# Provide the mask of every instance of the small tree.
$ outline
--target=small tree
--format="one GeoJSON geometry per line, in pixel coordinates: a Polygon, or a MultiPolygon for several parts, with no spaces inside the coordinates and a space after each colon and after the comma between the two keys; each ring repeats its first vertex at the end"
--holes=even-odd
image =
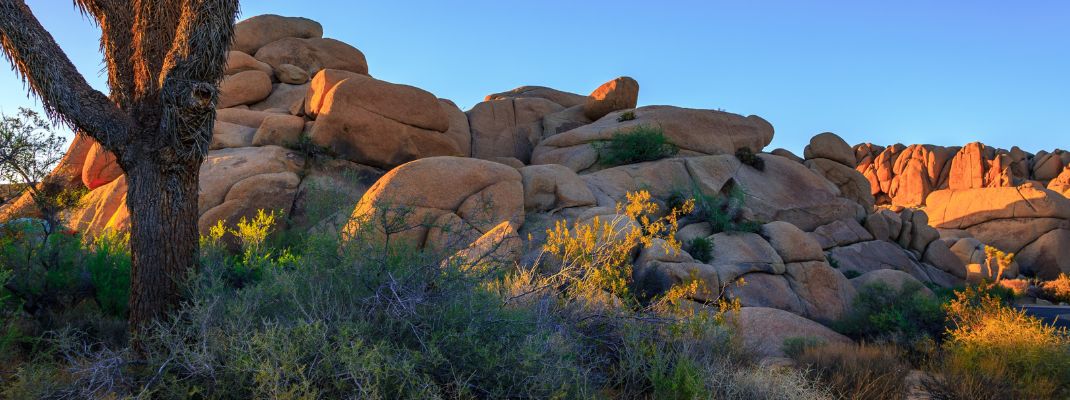
{"type": "Polygon", "coordinates": [[[0,181],[20,185],[22,190],[28,191],[41,216],[47,223],[45,227],[46,233],[51,233],[57,225],[59,211],[72,204],[63,185],[48,178],[50,172],[63,156],[63,138],[55,134],[50,123],[42,118],[34,111],[21,107],[17,116],[3,116],[0,120],[0,181]]]}

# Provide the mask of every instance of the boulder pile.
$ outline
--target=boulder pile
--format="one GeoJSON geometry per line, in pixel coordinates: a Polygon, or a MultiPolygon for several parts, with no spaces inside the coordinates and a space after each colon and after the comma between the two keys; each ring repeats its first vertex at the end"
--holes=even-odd
{"type": "MultiPolygon", "coordinates": [[[[1070,152],[1001,151],[975,143],[965,147],[849,145],[832,132],[814,136],[800,158],[783,148],[765,152],[774,135],[773,125],[758,116],[669,106],[638,106],[639,83],[629,76],[612,79],[585,96],[540,86],[526,86],[490,95],[467,111],[422,89],[372,78],[364,54],[348,44],[324,37],[321,25],[308,19],[266,15],[239,22],[221,89],[212,144],[200,172],[199,222],[202,234],[220,221],[231,224],[262,209],[282,210],[291,229],[327,229],[346,235],[367,234],[365,220],[391,221],[396,227],[370,233],[402,238],[418,248],[463,249],[457,255],[480,256],[490,253],[518,262],[534,261],[549,228],[559,221],[584,221],[596,216],[617,216],[616,206],[631,192],[646,190],[659,205],[670,205],[682,195],[732,200],[731,213],[752,228],[731,230],[695,214],[681,219],[676,238],[685,243],[708,241],[708,255],[665,251],[659,242],[635,255],[633,281],[650,295],[697,278],[714,291],[694,294],[690,300],[711,305],[724,296],[745,306],[740,318],[751,339],[800,332],[846,341],[820,324],[842,317],[863,284],[879,281],[897,285],[915,281],[950,287],[996,270],[986,246],[1018,254],[1016,269],[998,268],[1009,276],[1032,272],[1044,277],[1070,270],[1070,168],[1070,152]],[[639,127],[656,127],[678,152],[668,158],[613,166],[600,162],[602,143],[639,127]],[[323,214],[322,198],[331,199],[339,212],[323,214]],[[493,244],[509,242],[504,252],[493,244]]],[[[93,234],[107,228],[127,228],[125,177],[110,154],[79,136],[63,168],[81,168],[81,184],[90,190],[81,208],[67,216],[73,228],[93,234]]]]}

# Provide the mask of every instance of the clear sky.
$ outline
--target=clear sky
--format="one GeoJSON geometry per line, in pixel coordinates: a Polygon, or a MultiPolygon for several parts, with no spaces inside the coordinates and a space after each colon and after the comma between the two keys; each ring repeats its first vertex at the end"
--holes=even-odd
{"type": "MultiPolygon", "coordinates": [[[[325,35],[349,43],[365,52],[373,77],[417,86],[469,108],[489,94],[524,85],[542,85],[584,94],[613,77],[629,74],[641,83],[640,104],[666,104],[760,115],[776,127],[773,145],[799,152],[812,135],[825,131],[836,132],[849,142],[961,144],[977,140],[1006,149],[1015,144],[1029,151],[1070,147],[1070,1],[917,1],[621,1],[358,1],[342,0],[262,1],[243,1],[243,17],[267,13],[308,17],[323,23],[325,35]]],[[[65,0],[27,0],[35,12],[94,86],[105,89],[96,29],[65,0]]],[[[0,111],[11,114],[18,106],[33,105],[16,74],[3,67],[0,72],[0,111]]]]}

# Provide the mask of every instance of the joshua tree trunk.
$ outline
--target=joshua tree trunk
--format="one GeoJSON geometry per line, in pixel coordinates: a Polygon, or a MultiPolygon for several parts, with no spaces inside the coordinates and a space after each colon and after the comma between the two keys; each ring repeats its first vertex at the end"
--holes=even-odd
{"type": "Polygon", "coordinates": [[[198,172],[210,141],[218,95],[216,86],[223,74],[238,6],[238,0],[75,0],[76,5],[95,20],[101,28],[101,47],[108,68],[109,97],[89,86],[22,0],[0,0],[0,47],[51,116],[64,121],[76,131],[91,137],[115,155],[128,180],[127,202],[131,216],[132,280],[129,326],[136,335],[147,323],[179,303],[181,281],[196,264],[198,172]]]}
{"type": "Polygon", "coordinates": [[[131,242],[134,268],[131,276],[130,324],[136,329],[180,301],[180,285],[191,267],[196,265],[197,241],[189,238],[198,238],[197,219],[198,174],[196,169],[182,168],[171,168],[151,162],[140,162],[128,172],[128,196],[127,205],[131,214],[138,217],[131,220],[131,242]]]}

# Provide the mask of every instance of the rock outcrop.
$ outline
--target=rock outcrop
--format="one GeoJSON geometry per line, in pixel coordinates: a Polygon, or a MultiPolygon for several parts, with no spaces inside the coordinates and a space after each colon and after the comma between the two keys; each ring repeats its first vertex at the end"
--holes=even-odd
{"type": "MultiPolygon", "coordinates": [[[[954,286],[969,281],[1036,275],[1046,280],[1070,269],[1070,154],[1060,150],[1030,154],[1019,149],[999,150],[975,142],[963,147],[850,145],[828,131],[812,138],[800,157],[784,148],[763,153],[774,137],[773,125],[760,117],[669,106],[638,106],[639,82],[627,77],[613,79],[586,96],[541,86],[526,86],[490,95],[467,111],[422,89],[372,78],[363,52],[344,43],[323,37],[323,27],[311,20],[267,15],[238,23],[221,90],[210,150],[200,172],[199,227],[202,233],[223,220],[229,225],[262,209],[281,210],[292,230],[341,233],[344,238],[395,239],[454,260],[478,264],[490,259],[534,264],[552,224],[591,221],[595,216],[612,220],[620,228],[641,226],[616,208],[631,192],[646,191],[660,207],[679,203],[692,196],[715,203],[708,210],[741,224],[733,227],[699,212],[681,217],[675,238],[686,244],[685,251],[675,251],[661,238],[631,254],[633,285],[642,296],[658,295],[679,284],[701,283],[705,289],[689,295],[690,302],[713,304],[724,299],[738,300],[744,307],[736,319],[744,342],[768,356],[777,356],[786,337],[810,336],[831,342],[849,341],[820,324],[838,319],[849,310],[859,289],[869,284],[954,286]],[[659,130],[680,151],[671,158],[614,166],[600,164],[599,146],[616,135],[642,127],[659,130]],[[994,249],[1016,254],[1016,262],[1007,263],[994,249]],[[702,241],[710,245],[704,250],[688,247],[702,241]]],[[[86,138],[78,137],[56,173],[90,190],[81,207],[65,216],[72,228],[91,234],[129,227],[125,178],[114,157],[86,138]]]]}

